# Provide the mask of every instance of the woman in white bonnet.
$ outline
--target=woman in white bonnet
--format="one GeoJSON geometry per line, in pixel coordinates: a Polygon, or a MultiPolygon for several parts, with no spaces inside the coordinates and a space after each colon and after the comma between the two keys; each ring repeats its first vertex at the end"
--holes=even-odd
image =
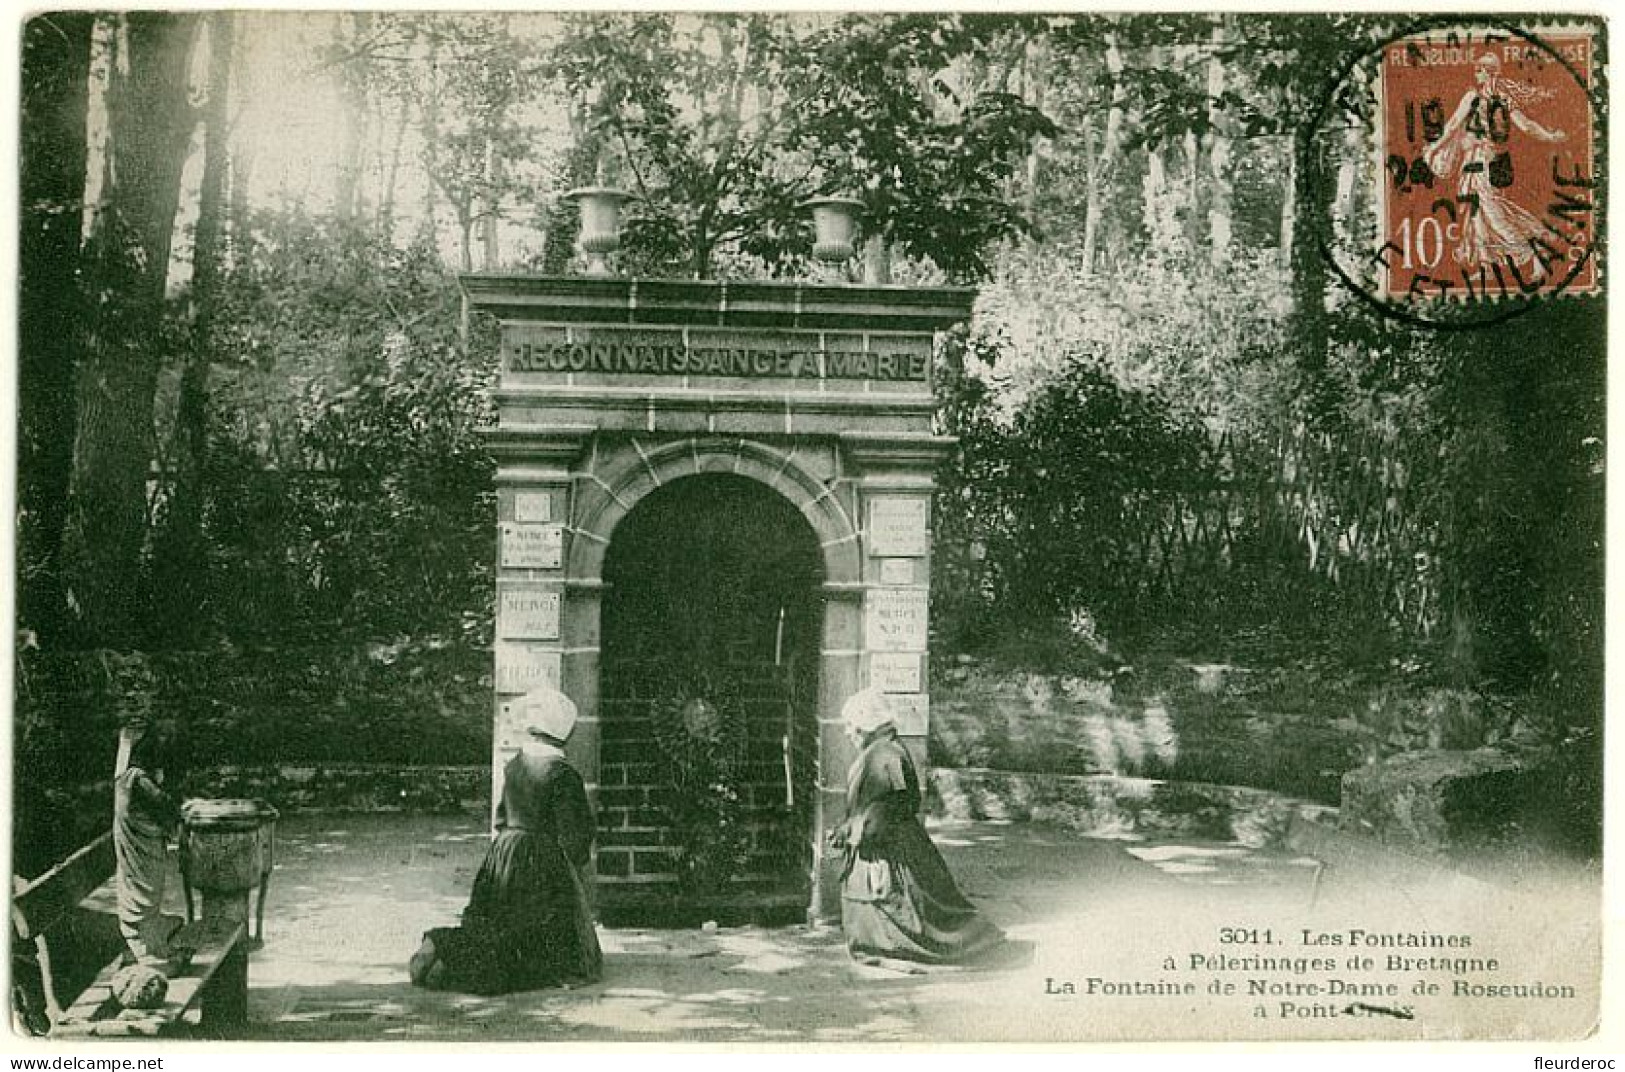
{"type": "Polygon", "coordinates": [[[1006,946],[1004,935],[963,896],[920,820],[921,791],[916,766],[898,736],[886,696],[872,687],[856,693],[843,708],[843,719],[860,752],[848,775],[846,820],[834,833],[833,842],[846,853],[842,882],[842,925],[850,953],[859,959],[890,958],[937,964],[978,962],[1006,946]]]}
{"type": "Polygon", "coordinates": [[[495,837],[476,876],[461,926],[431,929],[408,967],[413,983],[430,988],[485,994],[503,993],[593,982],[600,976],[602,956],[590,914],[589,869],[595,824],[581,778],[561,751],[576,722],[576,706],[558,690],[546,685],[522,697],[515,706],[529,738],[506,766],[495,837]]]}

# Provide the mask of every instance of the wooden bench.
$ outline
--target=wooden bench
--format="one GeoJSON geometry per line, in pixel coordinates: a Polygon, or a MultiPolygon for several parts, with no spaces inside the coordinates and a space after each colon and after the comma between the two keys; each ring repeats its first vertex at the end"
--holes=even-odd
{"type": "Polygon", "coordinates": [[[38,878],[16,885],[12,901],[13,955],[26,943],[33,944],[52,1036],[110,1036],[157,1035],[185,1029],[189,1011],[198,1010],[203,1033],[225,1038],[242,1033],[247,1014],[247,923],[214,917],[185,925],[170,939],[178,954],[160,968],[169,984],[163,1005],[151,1010],[123,1010],[112,995],[112,978],[124,965],[124,951],[103,967],[93,981],[64,1008],[58,969],[52,962],[53,937],[60,937],[84,900],[107,883],[117,870],[112,835],[108,832],[38,878]]]}

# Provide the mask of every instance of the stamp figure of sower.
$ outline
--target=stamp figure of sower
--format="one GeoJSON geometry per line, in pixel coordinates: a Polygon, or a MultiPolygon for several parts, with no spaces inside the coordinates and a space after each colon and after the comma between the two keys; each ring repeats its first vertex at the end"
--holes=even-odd
{"type": "Polygon", "coordinates": [[[1404,299],[1492,299],[1594,291],[1595,168],[1589,87],[1593,44],[1584,33],[1562,33],[1540,36],[1488,31],[1432,34],[1392,41],[1384,47],[1380,83],[1385,170],[1382,246],[1386,296],[1404,299]]]}
{"type": "Polygon", "coordinates": [[[1464,217],[1454,258],[1462,266],[1487,268],[1506,259],[1528,269],[1536,279],[1546,274],[1534,243],[1544,240],[1549,226],[1502,191],[1512,185],[1511,155],[1503,149],[1512,127],[1546,143],[1565,141],[1565,131],[1543,127],[1525,109],[1552,98],[1556,92],[1503,76],[1500,58],[1493,52],[1485,52],[1474,65],[1475,84],[1464,93],[1439,138],[1423,154],[1432,172],[1441,178],[1458,175],[1457,191],[1464,202],[1476,207],[1464,217]]]}

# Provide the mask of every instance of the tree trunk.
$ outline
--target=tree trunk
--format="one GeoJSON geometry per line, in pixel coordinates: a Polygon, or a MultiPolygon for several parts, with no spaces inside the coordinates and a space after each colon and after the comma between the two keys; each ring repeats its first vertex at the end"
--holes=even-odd
{"type": "Polygon", "coordinates": [[[460,271],[468,273],[473,271],[473,239],[474,223],[472,203],[466,202],[454,203],[453,208],[458,223],[459,245],[459,259],[460,271]]]}
{"type": "Polygon", "coordinates": [[[393,239],[394,232],[395,202],[406,131],[410,121],[410,105],[403,100],[399,104],[399,110],[392,137],[388,164],[385,173],[384,183],[379,198],[378,219],[382,235],[386,242],[393,239]]]}
{"type": "MultiPolygon", "coordinates": [[[[363,150],[367,141],[370,110],[365,60],[355,59],[340,65],[338,76],[340,103],[339,143],[334,212],[339,219],[346,222],[358,219],[361,209],[361,178],[363,170],[363,150]]],[[[372,15],[367,12],[355,12],[349,16],[351,41],[355,44],[363,44],[372,32],[372,15]]]]}
{"type": "Polygon", "coordinates": [[[1105,58],[1110,84],[1110,101],[1103,137],[1087,178],[1084,231],[1081,254],[1082,265],[1087,274],[1093,273],[1103,222],[1100,218],[1103,208],[1106,179],[1116,162],[1123,120],[1126,91],[1123,82],[1123,59],[1116,35],[1108,32],[1105,36],[1105,58]]]}
{"type": "MultiPolygon", "coordinates": [[[[1192,129],[1186,129],[1179,140],[1179,185],[1181,206],[1174,210],[1188,261],[1193,266],[1200,263],[1206,222],[1206,200],[1203,180],[1204,162],[1202,141],[1192,129]]],[[[1172,47],[1172,69],[1183,74],[1195,70],[1200,72],[1198,46],[1185,41],[1172,47]]],[[[1195,93],[1199,87],[1193,84],[1189,89],[1195,93]]],[[[1171,149],[1168,163],[1173,164],[1171,149]]],[[[1205,83],[1205,73],[1200,76],[1205,83]]]]}
{"type": "Polygon", "coordinates": [[[1223,128],[1224,110],[1218,101],[1225,91],[1226,73],[1221,53],[1225,43],[1225,29],[1222,18],[1216,17],[1211,34],[1213,53],[1209,58],[1207,77],[1208,115],[1211,131],[1208,153],[1209,194],[1208,211],[1209,252],[1212,265],[1219,267],[1228,263],[1233,232],[1231,180],[1229,170],[1231,142],[1223,128]]]}
{"type": "Polygon", "coordinates": [[[441,149],[440,124],[440,96],[443,90],[439,83],[440,43],[437,37],[429,34],[426,67],[432,73],[429,84],[420,88],[417,98],[423,144],[421,155],[426,180],[423,184],[423,202],[419,220],[420,237],[431,244],[435,242],[438,232],[436,217],[440,187],[438,174],[441,149]]]}
{"type": "Polygon", "coordinates": [[[496,150],[495,137],[487,139],[485,148],[484,171],[484,189],[481,200],[483,208],[480,225],[483,269],[487,271],[495,271],[500,265],[499,236],[499,223],[500,201],[498,192],[501,188],[501,159],[496,150]]]}
{"type": "Polygon", "coordinates": [[[154,585],[156,620],[167,637],[174,641],[195,640],[205,598],[208,563],[202,524],[208,449],[208,377],[212,354],[212,337],[222,272],[221,238],[227,169],[227,102],[229,87],[234,21],[229,11],[209,15],[209,74],[202,119],[204,124],[204,162],[194,243],[189,348],[180,386],[173,456],[172,486],[162,532],[155,550],[154,585]]]}
{"type": "Polygon", "coordinates": [[[1338,175],[1334,206],[1333,233],[1340,248],[1352,249],[1359,229],[1359,210],[1368,150],[1359,127],[1351,123],[1346,126],[1342,136],[1338,164],[1338,175]]]}
{"type": "Polygon", "coordinates": [[[871,235],[863,246],[863,282],[869,285],[889,285],[892,281],[890,247],[883,235],[871,235]]]}
{"type": "Polygon", "coordinates": [[[1313,228],[1313,222],[1331,208],[1318,202],[1323,199],[1312,181],[1312,169],[1304,166],[1308,153],[1316,150],[1312,135],[1306,125],[1294,134],[1293,203],[1290,256],[1293,332],[1299,347],[1299,367],[1306,379],[1305,387],[1313,409],[1330,400],[1323,396],[1326,389],[1324,373],[1328,342],[1325,305],[1328,276],[1326,265],[1313,228]]]}
{"type": "Polygon", "coordinates": [[[1150,235],[1153,249],[1166,256],[1176,251],[1184,239],[1177,213],[1163,147],[1150,147],[1148,151],[1147,169],[1142,192],[1142,208],[1145,225],[1150,235]]]}
{"type": "Polygon", "coordinates": [[[16,621],[19,635],[31,631],[43,645],[56,641],[65,615],[60,557],[74,433],[73,383],[82,340],[83,297],[78,277],[87,162],[86,125],[93,14],[61,12],[32,18],[23,29],[21,125],[18,362],[18,488],[16,621]]]}
{"type": "Polygon", "coordinates": [[[244,140],[226,162],[228,170],[228,208],[223,256],[226,266],[234,268],[243,256],[252,226],[249,193],[255,161],[251,143],[244,140]]]}
{"type": "MultiPolygon", "coordinates": [[[[1046,90],[1051,74],[1051,60],[1049,39],[1044,36],[1033,36],[1023,51],[1023,99],[1041,113],[1046,105],[1046,90]]],[[[1026,156],[1024,206],[1029,219],[1035,218],[1042,170],[1042,161],[1037,138],[1026,156]]]]}
{"type": "Polygon", "coordinates": [[[196,14],[132,13],[121,16],[120,63],[115,64],[106,90],[109,170],[104,207],[86,244],[91,306],[87,347],[77,377],[77,425],[65,537],[69,607],[77,613],[82,639],[99,646],[122,647],[137,642],[142,624],[140,575],[147,528],[147,484],[153,451],[153,410],[166,282],[182,171],[191,131],[187,75],[196,14]]]}
{"type": "Polygon", "coordinates": [[[1297,144],[1295,140],[1292,147],[1286,154],[1285,167],[1286,178],[1283,184],[1278,238],[1279,262],[1280,266],[1289,270],[1293,262],[1293,242],[1296,226],[1296,205],[1298,161],[1295,149],[1297,144]]]}
{"type": "Polygon", "coordinates": [[[1205,201],[1203,185],[1201,180],[1202,164],[1202,155],[1200,142],[1194,132],[1187,131],[1182,139],[1185,197],[1186,210],[1181,225],[1190,264],[1199,263],[1205,213],[1205,201]]]}
{"type": "Polygon", "coordinates": [[[237,152],[228,163],[228,204],[225,240],[226,263],[230,266],[236,266],[243,251],[243,246],[250,233],[252,225],[248,194],[253,175],[254,157],[251,149],[237,152]]]}

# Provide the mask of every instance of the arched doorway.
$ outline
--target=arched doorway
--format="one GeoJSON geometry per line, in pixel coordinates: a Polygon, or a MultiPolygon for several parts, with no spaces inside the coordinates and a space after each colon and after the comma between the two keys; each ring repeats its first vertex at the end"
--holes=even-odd
{"type": "Polygon", "coordinates": [[[824,571],[819,540],[803,515],[781,494],[747,477],[716,472],[674,480],[649,493],[616,525],[604,560],[600,681],[599,871],[617,883],[602,908],[607,921],[681,924],[700,919],[797,919],[805,915],[812,872],[817,785],[819,649],[824,571]]]}

